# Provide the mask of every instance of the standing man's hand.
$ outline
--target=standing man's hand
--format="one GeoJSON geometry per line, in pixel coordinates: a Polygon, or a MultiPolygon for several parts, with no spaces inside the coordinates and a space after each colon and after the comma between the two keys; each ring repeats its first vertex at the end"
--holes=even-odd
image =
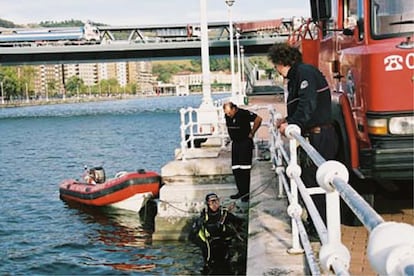
{"type": "Polygon", "coordinates": [[[276,122],[276,126],[280,133],[284,135],[285,133],[285,128],[287,127],[288,123],[287,123],[285,118],[281,119],[277,119],[276,122]]]}
{"type": "Polygon", "coordinates": [[[285,130],[288,125],[288,123],[286,122],[284,122],[280,124],[278,128],[280,133],[284,135],[285,135],[285,130]]]}
{"type": "Polygon", "coordinates": [[[286,122],[286,119],[284,118],[280,119],[277,119],[276,122],[276,127],[279,128],[281,124],[286,122]]]}

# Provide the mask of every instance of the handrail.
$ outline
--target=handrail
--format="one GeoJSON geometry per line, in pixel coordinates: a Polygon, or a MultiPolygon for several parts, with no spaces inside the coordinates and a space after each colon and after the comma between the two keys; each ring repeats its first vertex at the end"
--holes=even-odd
{"type": "Polygon", "coordinates": [[[189,151],[195,147],[195,139],[202,139],[219,138],[221,142],[221,147],[225,147],[226,139],[228,136],[224,121],[223,116],[219,116],[221,109],[217,105],[212,108],[213,114],[215,111],[217,115],[215,118],[211,118],[211,127],[212,131],[209,133],[203,133],[199,131],[201,124],[197,119],[202,111],[200,108],[195,108],[189,107],[180,109],[180,119],[181,123],[180,125],[181,141],[180,145],[181,149],[182,160],[185,161],[188,157],[189,151]],[[188,143],[190,143],[190,147],[188,147],[188,143]]]}
{"type": "MultiPolygon", "coordinates": [[[[228,101],[230,99],[226,98],[220,100],[216,100],[211,108],[210,112],[216,116],[210,118],[210,122],[212,131],[208,133],[203,133],[199,131],[201,124],[198,119],[200,113],[205,112],[205,109],[189,107],[180,109],[180,130],[181,140],[180,144],[181,150],[181,158],[184,162],[188,158],[190,151],[195,148],[195,139],[209,139],[216,138],[220,139],[220,144],[221,148],[225,147],[229,138],[228,134],[222,106],[224,102],[228,101]]],[[[273,107],[270,105],[254,105],[247,108],[250,110],[256,112],[263,109],[271,112],[273,107]]],[[[263,121],[260,127],[270,127],[273,123],[263,121]]],[[[254,148],[255,149],[254,156],[259,156],[257,144],[254,148]]],[[[255,136],[253,139],[255,144],[259,143],[258,140],[255,136]]]]}
{"type": "MultiPolygon", "coordinates": [[[[283,187],[289,202],[287,211],[292,219],[292,251],[300,251],[299,236],[303,245],[312,275],[320,274],[315,267],[314,255],[307,251],[311,250],[307,236],[301,233],[304,223],[299,219],[303,209],[298,203],[297,191],[299,191],[302,198],[312,219],[321,241],[322,246],[319,253],[320,262],[327,271],[331,269],[338,275],[348,275],[350,256],[348,249],[341,243],[339,198],[342,198],[369,231],[369,238],[367,252],[371,267],[380,274],[395,275],[409,275],[414,269],[414,226],[405,223],[387,222],[348,184],[348,172],[345,166],[337,161],[331,160],[327,161],[301,136],[299,127],[295,125],[288,125],[285,132],[289,141],[287,146],[284,142],[280,133],[273,125],[270,130],[270,142],[271,158],[274,168],[279,180],[279,196],[282,195],[283,187]],[[318,168],[316,178],[320,188],[306,188],[300,177],[301,169],[297,161],[297,146],[302,147],[318,168]],[[322,220],[310,196],[316,193],[325,193],[327,204],[327,226],[322,220]],[[290,178],[290,188],[287,182],[290,178]],[[285,168],[284,164],[288,164],[285,168]]],[[[281,117],[279,113],[270,113],[272,122],[281,117]]]]}

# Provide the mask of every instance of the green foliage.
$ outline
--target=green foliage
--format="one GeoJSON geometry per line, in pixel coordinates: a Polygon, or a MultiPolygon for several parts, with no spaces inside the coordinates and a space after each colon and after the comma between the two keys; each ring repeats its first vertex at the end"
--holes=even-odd
{"type": "Polygon", "coordinates": [[[0,27],[9,28],[13,28],[22,27],[19,25],[17,25],[11,21],[5,20],[0,18],[0,27]]]}
{"type": "Polygon", "coordinates": [[[0,67],[0,82],[2,83],[3,87],[3,93],[4,98],[8,98],[20,96],[22,87],[21,84],[18,79],[17,76],[16,68],[10,67],[0,67]]]}
{"type": "Polygon", "coordinates": [[[152,72],[153,74],[158,76],[156,80],[166,83],[170,82],[172,75],[176,74],[179,72],[185,71],[187,70],[192,71],[191,68],[186,65],[181,63],[169,62],[167,63],[162,63],[154,64],[152,68],[152,72]]]}
{"type": "Polygon", "coordinates": [[[210,58],[210,70],[214,72],[217,71],[229,71],[230,69],[230,59],[228,58],[210,58]]]}
{"type": "MultiPolygon", "coordinates": [[[[35,28],[36,27],[79,27],[84,26],[84,24],[87,23],[80,20],[70,19],[71,20],[57,21],[41,21],[38,25],[37,23],[29,24],[29,27],[35,28]]],[[[20,28],[24,27],[23,25],[19,25],[14,23],[14,22],[6,20],[0,18],[0,27],[7,28],[20,28]]],[[[92,25],[97,26],[107,26],[107,24],[95,22],[90,22],[92,25]]]]}
{"type": "MultiPolygon", "coordinates": [[[[229,71],[230,69],[230,59],[228,58],[217,58],[213,57],[212,59],[211,57],[209,61],[210,65],[210,71],[214,72],[219,71],[229,71]]],[[[191,61],[191,63],[194,69],[198,69],[197,70],[193,70],[193,72],[201,72],[201,59],[195,59],[191,61]]]]}
{"type": "Polygon", "coordinates": [[[201,63],[201,59],[193,59],[190,62],[191,65],[193,69],[192,73],[193,72],[201,72],[202,70],[201,63]]]}
{"type": "Polygon", "coordinates": [[[65,88],[66,92],[70,95],[74,95],[75,94],[82,88],[83,84],[83,80],[76,76],[72,76],[67,80],[65,84],[65,88]]]}
{"type": "Polygon", "coordinates": [[[70,19],[72,20],[59,21],[61,22],[55,21],[42,21],[38,24],[42,27],[80,27],[84,25],[84,22],[83,22],[79,20],[70,19]]]}
{"type": "Polygon", "coordinates": [[[109,79],[105,79],[100,81],[99,84],[101,88],[103,94],[113,94],[120,91],[119,83],[118,83],[117,79],[113,78],[109,79]]]}
{"type": "MultiPolygon", "coordinates": [[[[173,75],[182,72],[195,72],[200,73],[202,70],[201,59],[192,59],[189,63],[177,62],[165,62],[153,64],[152,73],[157,76],[157,80],[166,83],[170,82],[173,75]]],[[[210,58],[210,71],[230,71],[230,62],[229,58],[210,58]]]]}
{"type": "Polygon", "coordinates": [[[252,56],[254,57],[249,57],[249,60],[252,65],[257,64],[259,69],[264,70],[273,69],[273,65],[272,64],[268,59],[267,57],[259,56],[252,56]]]}

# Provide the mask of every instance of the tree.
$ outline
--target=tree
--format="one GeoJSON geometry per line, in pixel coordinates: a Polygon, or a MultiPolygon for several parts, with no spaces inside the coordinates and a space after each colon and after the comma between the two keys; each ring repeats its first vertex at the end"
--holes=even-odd
{"type": "Polygon", "coordinates": [[[77,76],[72,76],[67,80],[65,84],[65,88],[68,94],[70,94],[67,96],[71,96],[77,93],[79,88],[80,89],[83,85],[84,81],[77,76]]]}
{"type": "Polygon", "coordinates": [[[273,66],[266,57],[259,56],[255,56],[253,57],[249,57],[249,62],[252,64],[257,64],[259,69],[264,70],[273,69],[273,66]]]}
{"type": "Polygon", "coordinates": [[[0,74],[0,80],[3,84],[3,89],[4,95],[3,93],[4,98],[9,99],[21,96],[21,91],[19,88],[19,82],[18,82],[16,69],[11,67],[1,67],[0,74]]]}
{"type": "Polygon", "coordinates": [[[119,86],[117,79],[113,78],[109,79],[104,79],[99,82],[99,84],[101,91],[104,95],[114,94],[117,92],[115,91],[120,91],[119,86]]]}
{"type": "Polygon", "coordinates": [[[0,18],[0,27],[9,28],[23,27],[21,25],[17,25],[15,24],[11,21],[5,20],[0,18]]]}
{"type": "MultiPolygon", "coordinates": [[[[214,58],[210,58],[209,63],[210,61],[210,70],[214,72],[215,71],[229,71],[230,69],[230,59],[228,58],[216,58],[212,57],[214,58]]],[[[194,72],[201,72],[201,60],[199,59],[195,59],[191,61],[193,68],[197,68],[198,70],[194,72]]]]}
{"type": "Polygon", "coordinates": [[[57,88],[56,81],[57,80],[50,79],[52,80],[48,80],[47,85],[47,90],[49,95],[48,96],[50,95],[55,96],[56,92],[56,86],[57,88]]]}
{"type": "Polygon", "coordinates": [[[20,80],[22,91],[24,91],[25,94],[27,88],[28,95],[26,95],[30,97],[33,93],[34,95],[34,81],[36,76],[35,68],[32,66],[22,66],[22,75],[19,80],[20,80]]]}
{"type": "Polygon", "coordinates": [[[137,85],[136,83],[128,83],[126,86],[126,91],[127,93],[135,95],[137,91],[138,86],[137,85]]]}

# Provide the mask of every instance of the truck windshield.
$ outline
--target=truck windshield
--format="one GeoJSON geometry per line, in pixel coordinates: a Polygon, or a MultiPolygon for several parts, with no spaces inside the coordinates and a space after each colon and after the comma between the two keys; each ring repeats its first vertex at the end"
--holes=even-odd
{"type": "Polygon", "coordinates": [[[374,39],[402,36],[412,36],[414,32],[414,5],[412,0],[371,0],[371,25],[372,35],[374,39]]]}

